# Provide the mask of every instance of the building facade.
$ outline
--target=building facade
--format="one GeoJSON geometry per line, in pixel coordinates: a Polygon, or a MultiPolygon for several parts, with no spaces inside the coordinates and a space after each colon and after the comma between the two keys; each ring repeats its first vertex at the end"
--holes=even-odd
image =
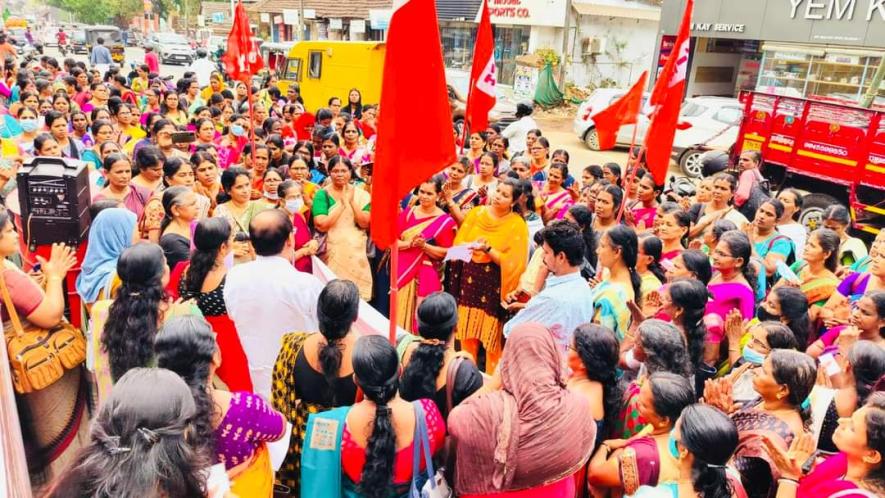
{"type": "Polygon", "coordinates": [[[346,40],[359,41],[382,40],[392,12],[392,0],[353,0],[346,2],[327,0],[260,0],[246,7],[253,23],[257,25],[257,34],[267,41],[278,42],[287,42],[301,40],[346,40]]]}
{"type": "Polygon", "coordinates": [[[571,31],[567,53],[569,58],[568,80],[585,87],[630,87],[653,62],[661,14],[661,8],[658,1],[602,0],[573,0],[573,21],[569,24],[576,29],[571,31]]]}
{"type": "MultiPolygon", "coordinates": [[[[855,101],[869,89],[870,81],[885,53],[885,0],[703,0],[695,3],[691,27],[692,49],[688,79],[687,95],[718,95],[733,96],[744,90],[756,90],[790,96],[855,101]]],[[[661,20],[661,32],[658,38],[658,68],[674,39],[686,0],[665,0],[661,20]]],[[[878,95],[885,101],[885,86],[879,86],[878,95]]]]}
{"type": "MultiPolygon", "coordinates": [[[[540,49],[549,49],[560,55],[566,65],[566,80],[581,86],[627,86],[652,63],[660,16],[659,0],[489,0],[490,16],[494,31],[496,59],[499,65],[499,81],[506,85],[513,85],[517,56],[531,54],[540,49]]],[[[469,70],[471,64],[481,0],[436,0],[445,62],[448,68],[469,70]]]]}

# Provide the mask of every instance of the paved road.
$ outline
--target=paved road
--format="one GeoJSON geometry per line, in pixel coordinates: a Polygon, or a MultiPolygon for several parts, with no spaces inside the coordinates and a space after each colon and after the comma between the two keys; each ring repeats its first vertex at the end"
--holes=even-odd
{"type": "MultiPolygon", "coordinates": [[[[140,64],[144,62],[144,50],[139,47],[126,47],[125,67],[128,69],[131,63],[140,64]]],[[[181,78],[186,70],[187,66],[181,65],[161,64],[160,74],[164,75],[172,75],[176,79],[181,78]]],[[[64,59],[56,47],[48,47],[43,51],[48,55],[54,56],[60,61],[64,59]]],[[[68,54],[68,57],[72,57],[76,60],[88,63],[88,56],[84,54],[78,54],[76,55],[68,54]]]]}
{"type": "MultiPolygon", "coordinates": [[[[606,162],[616,162],[623,165],[626,161],[627,155],[623,150],[596,152],[589,150],[577,136],[571,130],[572,118],[552,118],[539,120],[539,124],[551,143],[551,151],[560,148],[568,150],[571,157],[570,163],[577,169],[575,174],[579,177],[581,169],[590,164],[602,164],[606,162]]],[[[126,47],[126,54],[125,65],[127,69],[131,63],[139,64],[144,62],[144,50],[139,47],[126,47]]],[[[181,65],[161,64],[161,75],[171,75],[176,79],[181,78],[186,70],[187,66],[181,65]]],[[[45,53],[62,60],[61,56],[56,47],[47,47],[45,53]]],[[[78,60],[88,62],[88,57],[82,54],[74,55],[68,54],[78,60]]]]}

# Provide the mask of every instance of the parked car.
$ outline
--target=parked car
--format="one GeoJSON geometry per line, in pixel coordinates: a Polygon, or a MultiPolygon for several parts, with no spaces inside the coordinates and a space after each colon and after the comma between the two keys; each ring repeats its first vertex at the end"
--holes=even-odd
{"type": "Polygon", "coordinates": [[[12,28],[6,30],[8,35],[9,41],[11,44],[18,48],[24,47],[27,43],[25,35],[26,30],[23,28],[12,28]]]}
{"type": "MultiPolygon", "coordinates": [[[[578,137],[583,140],[586,146],[592,150],[599,150],[598,138],[592,117],[612,104],[627,93],[628,89],[614,88],[601,88],[595,90],[579,107],[573,123],[573,128],[578,137]]],[[[619,145],[630,146],[634,125],[621,126],[617,139],[619,145]]],[[[643,109],[651,93],[645,92],[642,98],[643,109]]],[[[644,109],[644,112],[650,112],[650,109],[644,109]]],[[[640,119],[646,117],[641,115],[640,119]]]]}
{"type": "MultiPolygon", "coordinates": [[[[447,69],[445,72],[446,76],[449,102],[452,109],[452,114],[455,128],[460,136],[462,132],[466,108],[470,74],[465,71],[447,69]]],[[[496,104],[489,113],[489,123],[505,127],[516,120],[516,105],[498,90],[496,104]]]]}
{"type": "Polygon", "coordinates": [[[194,58],[194,51],[187,38],[180,34],[169,32],[162,33],[152,33],[145,39],[144,46],[153,48],[162,64],[178,63],[185,65],[190,64],[194,58]]]}
{"type": "MultiPolygon", "coordinates": [[[[727,150],[735,143],[744,108],[738,100],[733,98],[700,96],[686,99],[682,106],[672,151],[672,157],[686,175],[695,178],[702,176],[701,156],[706,152],[713,149],[727,150]]],[[[604,109],[627,91],[626,89],[598,89],[580,106],[574,122],[574,130],[590,149],[597,151],[599,147],[592,116],[604,109]]],[[[636,143],[641,143],[649,126],[651,109],[646,105],[649,93],[643,95],[643,110],[637,120],[636,143]]],[[[621,127],[617,139],[617,146],[629,146],[633,133],[633,125],[621,127]]]]}

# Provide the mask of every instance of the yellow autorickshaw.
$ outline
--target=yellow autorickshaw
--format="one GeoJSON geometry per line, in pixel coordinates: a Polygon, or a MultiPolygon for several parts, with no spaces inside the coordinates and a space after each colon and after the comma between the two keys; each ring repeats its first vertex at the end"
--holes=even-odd
{"type": "Polygon", "coordinates": [[[120,29],[115,26],[105,25],[85,26],[84,31],[86,39],[87,53],[91,53],[92,48],[98,38],[104,39],[104,45],[108,48],[111,53],[112,60],[116,63],[121,64],[125,58],[125,48],[122,39],[120,29]]]}
{"type": "Polygon", "coordinates": [[[339,97],[345,105],[350,88],[356,88],[361,92],[363,104],[378,103],[380,100],[386,44],[382,42],[326,41],[298,41],[289,51],[287,63],[279,84],[281,92],[285,94],[289,84],[296,83],[300,84],[300,92],[308,112],[315,113],[319,108],[327,106],[330,97],[339,97]]]}

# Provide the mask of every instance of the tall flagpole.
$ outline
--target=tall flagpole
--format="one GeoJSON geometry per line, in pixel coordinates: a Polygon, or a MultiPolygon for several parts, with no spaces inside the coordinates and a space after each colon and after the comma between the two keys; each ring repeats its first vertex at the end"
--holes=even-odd
{"type": "Polygon", "coordinates": [[[248,81],[246,82],[249,113],[250,129],[250,156],[252,167],[254,170],[255,160],[255,150],[256,146],[255,133],[254,109],[252,83],[251,65],[248,74],[248,81]]]}
{"type": "MultiPolygon", "coordinates": [[[[632,162],[633,165],[631,175],[628,184],[632,184],[635,178],[638,167],[639,160],[643,154],[644,150],[643,146],[634,158],[634,151],[637,135],[638,125],[638,121],[634,125],[628,156],[628,168],[632,162]]],[[[620,223],[627,203],[625,195],[620,207],[616,220],[616,223],[620,223]]]]}
{"type": "Polygon", "coordinates": [[[397,325],[398,321],[397,316],[398,282],[398,239],[392,243],[390,261],[390,285],[389,300],[389,340],[392,346],[396,347],[396,341],[397,325]]]}

